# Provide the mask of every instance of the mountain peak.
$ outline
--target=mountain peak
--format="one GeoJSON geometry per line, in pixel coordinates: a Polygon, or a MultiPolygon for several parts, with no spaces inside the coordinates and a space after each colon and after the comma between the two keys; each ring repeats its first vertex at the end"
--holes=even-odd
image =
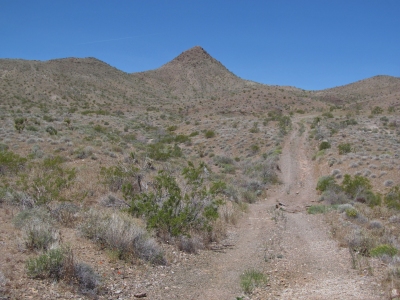
{"type": "Polygon", "coordinates": [[[199,63],[211,62],[220,63],[216,60],[210,55],[200,46],[195,46],[183,52],[167,64],[167,65],[172,64],[176,64],[190,66],[194,66],[199,65],[199,63]]]}

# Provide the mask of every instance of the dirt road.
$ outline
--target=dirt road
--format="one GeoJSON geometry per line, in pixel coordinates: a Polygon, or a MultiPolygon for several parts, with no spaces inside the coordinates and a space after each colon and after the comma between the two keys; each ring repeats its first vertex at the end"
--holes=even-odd
{"type": "Polygon", "coordinates": [[[158,299],[236,299],[240,297],[246,299],[383,299],[383,294],[373,277],[358,275],[351,267],[350,255],[347,249],[339,248],[329,235],[329,229],[324,223],[321,215],[308,215],[304,208],[318,198],[315,189],[316,179],[313,173],[314,168],[310,157],[314,150],[309,148],[306,132],[302,134],[296,124],[294,129],[286,139],[280,161],[281,176],[282,184],[269,191],[267,199],[250,206],[250,210],[230,233],[230,238],[226,243],[233,246],[220,252],[206,251],[192,258],[189,262],[168,271],[161,283],[157,293],[152,295],[158,299]],[[268,275],[269,281],[268,286],[256,290],[251,296],[243,294],[240,285],[240,274],[249,269],[255,269],[268,275]],[[285,211],[275,209],[276,202],[281,202],[285,211]]]}

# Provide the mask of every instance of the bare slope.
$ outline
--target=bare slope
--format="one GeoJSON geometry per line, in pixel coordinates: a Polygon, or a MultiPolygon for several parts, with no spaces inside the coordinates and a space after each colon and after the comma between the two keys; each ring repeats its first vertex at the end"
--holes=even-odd
{"type": "Polygon", "coordinates": [[[380,75],[382,76],[376,76],[362,80],[342,86],[332,88],[316,92],[315,95],[318,96],[327,101],[336,104],[342,104],[359,102],[368,103],[372,106],[375,105],[381,105],[386,107],[392,105],[399,105],[400,95],[400,78],[396,77],[380,75]]]}

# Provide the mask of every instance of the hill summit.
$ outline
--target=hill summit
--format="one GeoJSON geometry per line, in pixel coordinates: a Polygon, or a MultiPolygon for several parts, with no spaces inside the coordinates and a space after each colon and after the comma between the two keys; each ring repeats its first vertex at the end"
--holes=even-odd
{"type": "Polygon", "coordinates": [[[168,86],[170,90],[171,94],[179,96],[196,97],[206,94],[213,93],[218,93],[226,88],[234,89],[245,86],[245,81],[236,76],[217,60],[215,59],[200,46],[195,46],[179,55],[171,61],[165,64],[158,69],[140,73],[140,75],[152,80],[163,86],[168,86]]]}

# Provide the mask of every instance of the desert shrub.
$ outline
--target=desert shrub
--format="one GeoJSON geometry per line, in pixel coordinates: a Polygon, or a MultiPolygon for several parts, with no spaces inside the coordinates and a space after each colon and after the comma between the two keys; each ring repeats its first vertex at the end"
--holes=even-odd
{"type": "Polygon", "coordinates": [[[37,132],[38,130],[38,128],[32,125],[29,125],[25,128],[29,131],[37,132]]]}
{"type": "Polygon", "coordinates": [[[103,206],[108,207],[122,208],[127,206],[127,204],[124,200],[120,199],[115,195],[111,194],[110,194],[108,195],[107,195],[100,200],[100,204],[103,206]]]}
{"type": "Polygon", "coordinates": [[[333,208],[332,206],[320,205],[313,205],[307,208],[307,213],[312,214],[316,214],[325,213],[332,210],[333,208]]]}
{"type": "Polygon", "coordinates": [[[346,216],[350,218],[356,218],[358,215],[358,211],[354,208],[347,208],[345,211],[346,216]]]}
{"type": "Polygon", "coordinates": [[[68,227],[72,227],[75,223],[77,219],[77,214],[80,210],[79,207],[72,203],[68,202],[64,202],[59,204],[55,207],[55,208],[51,210],[51,216],[61,224],[68,227]]]}
{"type": "Polygon", "coordinates": [[[177,135],[174,140],[175,140],[176,143],[186,143],[190,142],[190,137],[186,135],[182,134],[178,135],[177,135]]]}
{"type": "Polygon", "coordinates": [[[330,186],[330,188],[329,188],[323,192],[321,196],[321,200],[326,202],[332,205],[344,204],[348,202],[350,200],[349,199],[342,189],[338,188],[333,187],[335,186],[330,186]]]}
{"type": "Polygon", "coordinates": [[[101,183],[107,186],[111,191],[116,192],[122,189],[123,185],[133,182],[137,182],[139,174],[139,169],[130,164],[124,164],[120,164],[115,166],[107,167],[102,167],[100,172],[101,183]]]}
{"type": "Polygon", "coordinates": [[[100,125],[96,125],[93,127],[94,131],[95,131],[99,133],[107,133],[108,129],[107,128],[100,125]]]}
{"type": "Polygon", "coordinates": [[[70,248],[57,248],[46,251],[48,252],[42,254],[37,257],[28,259],[26,265],[27,273],[29,277],[37,279],[45,279],[49,278],[55,280],[64,280],[70,283],[78,285],[80,291],[84,294],[89,294],[94,295],[98,293],[101,282],[100,281],[100,277],[93,269],[90,265],[81,262],[77,263],[75,262],[73,253],[70,248]]]}
{"type": "Polygon", "coordinates": [[[179,238],[178,236],[176,243],[178,247],[178,249],[187,253],[194,253],[194,254],[198,252],[198,250],[204,248],[203,241],[201,241],[199,237],[195,236],[194,237],[184,236],[180,236],[179,238]]]}
{"type": "Polygon", "coordinates": [[[278,126],[281,134],[285,135],[290,130],[291,126],[291,121],[290,116],[280,116],[278,120],[278,126]]]}
{"type": "Polygon", "coordinates": [[[17,154],[12,153],[14,152],[9,151],[5,150],[7,151],[0,151],[0,176],[3,175],[9,175],[18,173],[19,171],[23,169],[27,161],[27,159],[22,157],[17,154]]]}
{"type": "Polygon", "coordinates": [[[56,228],[49,210],[43,207],[35,207],[33,208],[24,209],[17,214],[13,219],[13,223],[15,227],[22,230],[22,239],[25,247],[30,250],[44,250],[49,249],[52,245],[57,243],[59,236],[57,228],[56,228]]]}
{"type": "Polygon", "coordinates": [[[34,207],[35,205],[35,200],[27,194],[25,192],[17,191],[16,191],[11,188],[2,188],[1,191],[0,195],[2,195],[2,200],[8,203],[9,204],[19,206],[23,209],[30,209],[34,207]]]}
{"type": "Polygon", "coordinates": [[[263,273],[253,269],[244,272],[240,277],[240,281],[241,287],[246,294],[249,294],[256,288],[266,284],[268,280],[268,279],[263,273]]]}
{"type": "Polygon", "coordinates": [[[50,126],[49,125],[46,129],[46,133],[47,132],[51,135],[57,135],[57,131],[54,127],[50,126]]]}
{"type": "Polygon", "coordinates": [[[41,163],[39,162],[31,165],[29,174],[22,174],[18,183],[22,188],[24,192],[25,192],[33,198],[37,204],[44,204],[56,200],[63,201],[67,200],[62,192],[72,186],[76,177],[76,169],[63,166],[64,158],[58,156],[45,158],[41,163]]]}
{"type": "Polygon", "coordinates": [[[252,144],[250,147],[251,152],[254,154],[260,151],[260,149],[259,145],[255,144],[252,144]]]}
{"type": "Polygon", "coordinates": [[[215,137],[215,132],[212,130],[207,130],[205,133],[205,137],[207,138],[211,138],[215,137]]]}
{"type": "Polygon", "coordinates": [[[87,238],[95,241],[117,253],[118,259],[123,259],[140,258],[155,264],[164,264],[165,260],[162,252],[154,239],[150,237],[144,228],[140,227],[134,219],[128,215],[123,213],[106,214],[99,211],[91,210],[85,214],[83,221],[78,228],[81,234],[87,238]]]}
{"type": "Polygon", "coordinates": [[[383,225],[381,221],[379,220],[373,220],[369,222],[368,228],[371,229],[379,229],[383,228],[383,225]]]}
{"type": "Polygon", "coordinates": [[[193,131],[195,132],[190,133],[189,137],[193,137],[198,135],[200,133],[197,131],[193,131]]]}
{"type": "Polygon", "coordinates": [[[258,123],[256,122],[255,122],[250,130],[250,133],[258,133],[260,131],[258,127],[258,123]]]}
{"type": "Polygon", "coordinates": [[[348,143],[343,143],[338,145],[339,154],[341,155],[346,154],[352,152],[351,145],[348,143]]]}
{"type": "Polygon", "coordinates": [[[383,109],[381,107],[377,106],[376,106],[371,110],[371,114],[374,115],[381,114],[383,113],[383,109]]]}
{"type": "Polygon", "coordinates": [[[340,123],[342,126],[343,127],[344,127],[352,125],[356,125],[359,123],[354,119],[349,119],[345,120],[340,122],[340,123]]]}
{"type": "Polygon", "coordinates": [[[171,146],[163,144],[165,143],[157,142],[159,143],[152,144],[148,146],[148,154],[150,158],[159,161],[166,161],[170,158],[175,157],[179,157],[183,156],[181,148],[177,145],[171,146]]]}
{"type": "Polygon", "coordinates": [[[347,203],[343,204],[341,204],[337,206],[337,211],[341,213],[345,212],[348,209],[354,208],[353,207],[351,204],[347,203]]]}
{"type": "Polygon", "coordinates": [[[81,262],[79,263],[74,264],[74,277],[76,280],[79,286],[80,290],[83,294],[96,294],[98,289],[101,284],[99,273],[98,275],[91,266],[85,263],[81,262]]]}
{"type": "Polygon", "coordinates": [[[85,147],[81,147],[75,150],[74,153],[75,157],[79,159],[84,159],[90,157],[93,153],[93,148],[89,146],[85,147]]]}
{"type": "Polygon", "coordinates": [[[33,222],[33,220],[37,219],[38,220],[45,223],[51,223],[52,219],[51,220],[51,215],[48,209],[44,207],[41,207],[37,206],[39,207],[34,207],[30,209],[24,209],[19,212],[12,220],[13,224],[16,228],[22,229],[23,227],[28,225],[33,222]]]}
{"type": "Polygon", "coordinates": [[[319,178],[317,183],[316,190],[323,192],[327,190],[330,187],[335,184],[335,179],[331,176],[323,176],[319,178]]]}
{"type": "Polygon", "coordinates": [[[331,148],[331,144],[327,141],[324,141],[320,143],[319,148],[320,151],[323,150],[331,148]]]}
{"type": "Polygon", "coordinates": [[[385,194],[384,200],[387,206],[395,209],[400,210],[400,185],[398,185],[393,187],[392,187],[386,195],[385,194]]]}
{"type": "Polygon", "coordinates": [[[351,250],[356,252],[364,256],[369,256],[370,254],[370,250],[376,246],[376,238],[370,235],[368,231],[361,229],[357,228],[352,231],[347,238],[348,242],[348,245],[351,250]]]}
{"type": "Polygon", "coordinates": [[[321,115],[324,116],[326,118],[333,118],[334,117],[332,113],[330,112],[325,112],[321,115]]]}
{"type": "Polygon", "coordinates": [[[22,132],[22,131],[25,127],[27,119],[22,117],[20,118],[15,118],[14,121],[14,126],[16,130],[20,133],[22,132]]]}
{"type": "Polygon", "coordinates": [[[368,178],[364,177],[360,175],[355,175],[352,179],[352,176],[348,174],[345,174],[342,182],[342,186],[343,190],[353,198],[356,198],[359,194],[372,188],[372,186],[368,178]]]}
{"type": "Polygon", "coordinates": [[[170,126],[166,129],[170,132],[172,132],[177,130],[177,126],[175,125],[171,125],[173,126],[170,126]]]}
{"type": "Polygon", "coordinates": [[[381,257],[385,255],[392,257],[396,255],[398,253],[398,249],[388,244],[382,244],[370,250],[370,255],[374,257],[381,257]]]}
{"type": "Polygon", "coordinates": [[[61,279],[63,266],[64,252],[62,249],[56,248],[57,249],[52,249],[41,255],[35,258],[28,259],[26,263],[27,272],[29,277],[41,279],[50,278],[57,280],[61,279]]]}
{"type": "Polygon", "coordinates": [[[182,174],[186,182],[186,188],[183,192],[178,185],[175,178],[161,170],[155,180],[154,190],[146,193],[138,194],[132,193],[128,185],[123,189],[124,197],[130,204],[129,212],[135,216],[141,216],[145,218],[147,223],[148,228],[155,229],[158,235],[161,236],[165,234],[173,236],[188,235],[192,231],[212,231],[212,222],[218,218],[218,207],[221,203],[210,190],[204,184],[204,170],[206,167],[203,162],[196,168],[193,163],[189,162],[187,167],[184,168],[182,174]]]}
{"type": "Polygon", "coordinates": [[[377,193],[376,194],[374,193],[370,190],[366,190],[361,194],[361,198],[359,195],[358,199],[362,199],[368,206],[372,207],[381,205],[382,201],[382,197],[381,194],[377,193]]]}
{"type": "Polygon", "coordinates": [[[241,193],[242,202],[243,201],[247,203],[255,203],[257,199],[257,198],[256,194],[252,191],[246,190],[241,193]]]}

